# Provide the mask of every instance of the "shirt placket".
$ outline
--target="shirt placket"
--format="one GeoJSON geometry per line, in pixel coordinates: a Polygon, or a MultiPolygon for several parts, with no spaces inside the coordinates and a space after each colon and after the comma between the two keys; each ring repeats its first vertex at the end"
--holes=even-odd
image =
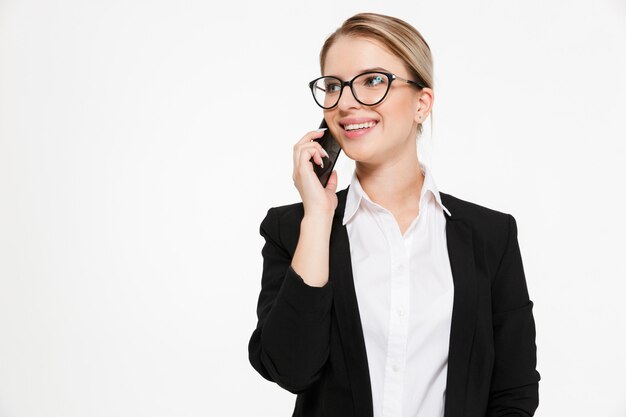
{"type": "Polygon", "coordinates": [[[388,211],[383,217],[385,225],[384,229],[390,245],[391,255],[390,270],[390,304],[389,327],[383,396],[383,417],[400,417],[402,413],[403,390],[405,377],[408,330],[409,304],[410,298],[409,265],[408,252],[395,219],[388,211]]]}

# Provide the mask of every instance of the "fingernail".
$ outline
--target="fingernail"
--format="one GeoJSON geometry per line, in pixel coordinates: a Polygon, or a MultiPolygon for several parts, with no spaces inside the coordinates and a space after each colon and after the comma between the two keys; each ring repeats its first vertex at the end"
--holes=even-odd
{"type": "Polygon", "coordinates": [[[327,152],[323,147],[322,150],[324,154],[327,158],[329,158],[329,154],[327,152]]]}
{"type": "Polygon", "coordinates": [[[322,159],[320,165],[323,170],[324,167],[323,160],[322,159]]]}
{"type": "Polygon", "coordinates": [[[328,129],[326,128],[320,128],[316,130],[316,132],[320,132],[328,129]]]}

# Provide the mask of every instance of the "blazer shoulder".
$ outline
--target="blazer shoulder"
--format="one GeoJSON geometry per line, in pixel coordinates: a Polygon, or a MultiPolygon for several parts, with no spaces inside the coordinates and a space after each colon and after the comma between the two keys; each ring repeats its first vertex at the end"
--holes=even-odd
{"type": "Polygon", "coordinates": [[[268,210],[260,225],[260,233],[265,237],[271,237],[273,240],[278,241],[282,240],[285,232],[289,234],[299,233],[299,226],[304,214],[303,204],[301,203],[296,203],[271,207],[268,210]]]}
{"type": "Polygon", "coordinates": [[[293,216],[298,217],[302,217],[304,213],[303,202],[295,203],[277,206],[272,207],[268,209],[268,215],[274,215],[280,218],[293,216]]]}
{"type": "MultiPolygon", "coordinates": [[[[286,225],[288,226],[295,225],[299,226],[304,214],[304,207],[302,202],[295,203],[287,204],[269,208],[266,215],[266,219],[273,218],[282,225],[286,225]]],[[[338,205],[336,212],[342,212],[345,205],[345,201],[347,193],[348,187],[336,192],[338,199],[338,205]]]]}
{"type": "Polygon", "coordinates": [[[509,233],[510,223],[515,221],[511,214],[462,199],[447,193],[440,192],[443,205],[451,212],[451,219],[465,222],[475,231],[484,236],[499,240],[506,239],[509,233]]]}
{"type": "MultiPolygon", "coordinates": [[[[270,237],[276,241],[280,241],[291,253],[295,248],[299,237],[300,225],[304,215],[304,207],[302,202],[298,202],[284,205],[276,206],[269,208],[265,217],[262,221],[260,227],[260,231],[263,236],[270,237]]],[[[335,212],[335,217],[343,214],[348,187],[337,192],[338,202],[338,206],[335,212]]]]}

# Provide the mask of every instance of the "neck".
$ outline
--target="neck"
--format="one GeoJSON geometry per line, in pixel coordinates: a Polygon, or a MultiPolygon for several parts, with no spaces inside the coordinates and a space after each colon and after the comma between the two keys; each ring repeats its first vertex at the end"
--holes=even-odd
{"type": "Polygon", "coordinates": [[[382,165],[368,165],[357,161],[355,172],[363,189],[372,201],[394,212],[409,210],[419,207],[420,194],[424,181],[424,175],[421,171],[417,156],[414,152],[414,157],[401,159],[394,161],[388,161],[382,165]]]}

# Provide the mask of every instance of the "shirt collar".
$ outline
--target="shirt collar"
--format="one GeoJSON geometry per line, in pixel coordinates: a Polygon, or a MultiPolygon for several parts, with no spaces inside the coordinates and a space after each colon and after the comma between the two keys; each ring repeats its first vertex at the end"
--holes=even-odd
{"type": "MultiPolygon", "coordinates": [[[[362,198],[373,204],[377,204],[372,202],[361,186],[355,170],[353,173],[350,185],[346,199],[346,203],[343,220],[343,225],[350,221],[360,206],[362,198]]],[[[430,168],[420,161],[419,163],[420,168],[425,177],[421,191],[420,200],[420,205],[422,205],[425,200],[424,198],[427,192],[430,192],[434,197],[438,205],[451,216],[450,212],[443,204],[441,200],[440,194],[436,185],[430,168]]]]}

